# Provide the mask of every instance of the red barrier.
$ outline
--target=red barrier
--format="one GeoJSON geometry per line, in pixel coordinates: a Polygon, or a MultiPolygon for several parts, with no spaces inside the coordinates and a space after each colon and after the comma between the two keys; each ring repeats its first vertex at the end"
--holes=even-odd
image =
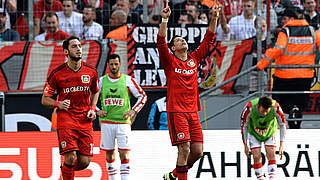
{"type": "MultiPolygon", "coordinates": [[[[56,132],[13,132],[11,133],[0,133],[0,178],[7,178],[27,180],[38,179],[42,178],[45,179],[61,179],[60,174],[60,166],[62,159],[59,154],[58,141],[56,132]]],[[[99,144],[100,146],[100,131],[94,132],[94,156],[89,167],[85,170],[75,172],[75,178],[80,177],[86,179],[86,177],[92,179],[108,179],[106,170],[105,155],[104,151],[100,151],[99,144]]]]}

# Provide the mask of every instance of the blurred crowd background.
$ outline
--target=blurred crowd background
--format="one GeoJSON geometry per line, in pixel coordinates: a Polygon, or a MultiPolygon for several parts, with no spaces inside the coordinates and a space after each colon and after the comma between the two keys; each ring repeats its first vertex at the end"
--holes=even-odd
{"type": "MultiPolygon", "coordinates": [[[[9,38],[0,38],[0,40],[36,40],[40,41],[49,40],[62,40],[69,35],[74,35],[87,40],[99,40],[107,38],[111,38],[123,40],[122,34],[126,33],[122,25],[131,24],[139,25],[142,24],[161,24],[161,18],[160,12],[164,4],[164,0],[28,0],[2,0],[0,3],[0,34],[9,29],[19,32],[19,39],[14,32],[9,38]],[[113,29],[118,31],[112,33],[113,29]]],[[[307,15],[313,12],[309,18],[315,22],[317,29],[319,22],[319,4],[318,0],[262,0],[262,15],[270,25],[267,29],[273,34],[272,37],[276,37],[277,29],[281,28],[283,24],[282,17],[286,9],[295,7],[297,11],[307,15]]],[[[169,25],[175,24],[207,24],[210,19],[210,9],[207,5],[213,2],[212,0],[170,0],[169,4],[172,10],[172,14],[169,21],[169,25]]],[[[236,16],[240,16],[245,13],[251,13],[256,14],[257,1],[254,0],[253,6],[248,7],[246,4],[247,0],[218,0],[222,7],[222,16],[220,19],[220,24],[224,22],[223,17],[228,25],[231,18],[236,16]]]]}

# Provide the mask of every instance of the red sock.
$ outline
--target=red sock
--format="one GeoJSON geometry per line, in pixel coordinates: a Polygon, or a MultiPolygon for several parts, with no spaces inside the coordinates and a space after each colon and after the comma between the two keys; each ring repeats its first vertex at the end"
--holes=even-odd
{"type": "Polygon", "coordinates": [[[176,177],[177,177],[177,173],[176,168],[172,171],[172,174],[176,177]]]}
{"type": "MultiPolygon", "coordinates": [[[[177,176],[177,172],[176,167],[172,172],[172,173],[176,178],[177,176]]],[[[187,164],[187,168],[189,169],[192,168],[193,165],[187,164]]]]}
{"type": "Polygon", "coordinates": [[[73,171],[74,166],[73,165],[69,165],[65,163],[64,163],[61,169],[63,180],[74,180],[74,169],[73,171]]]}
{"type": "Polygon", "coordinates": [[[176,168],[177,176],[179,180],[187,180],[187,178],[188,166],[184,165],[186,166],[178,166],[177,164],[176,168]]]}

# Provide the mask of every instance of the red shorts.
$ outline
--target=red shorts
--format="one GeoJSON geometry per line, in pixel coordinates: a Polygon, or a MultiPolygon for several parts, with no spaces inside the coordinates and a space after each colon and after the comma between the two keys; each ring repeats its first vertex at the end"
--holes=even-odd
{"type": "Polygon", "coordinates": [[[93,156],[93,138],[92,133],[93,135],[93,130],[86,130],[66,129],[58,129],[57,131],[59,143],[59,148],[61,156],[62,155],[67,152],[74,151],[78,151],[80,155],[85,156],[89,156],[89,157],[93,156]]]}
{"type": "Polygon", "coordinates": [[[182,112],[184,113],[176,112],[168,112],[168,119],[167,117],[168,123],[168,127],[171,141],[172,145],[176,145],[180,143],[188,142],[195,143],[203,143],[203,136],[202,129],[199,116],[197,112],[187,112],[189,113],[182,112]]]}

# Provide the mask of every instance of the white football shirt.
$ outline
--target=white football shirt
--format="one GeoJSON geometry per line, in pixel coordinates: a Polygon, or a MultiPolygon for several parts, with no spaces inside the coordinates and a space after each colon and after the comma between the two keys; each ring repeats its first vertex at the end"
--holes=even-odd
{"type": "Polygon", "coordinates": [[[94,23],[90,26],[88,26],[84,25],[81,29],[82,29],[81,36],[78,37],[81,37],[81,39],[88,40],[102,40],[103,38],[103,29],[101,25],[95,22],[92,22],[94,23]]]}
{"type": "Polygon", "coordinates": [[[56,12],[57,15],[59,19],[59,29],[60,29],[71,35],[78,37],[82,36],[81,35],[81,30],[80,30],[83,25],[82,16],[82,14],[78,13],[73,11],[71,17],[64,17],[66,16],[62,13],[64,12],[56,12]]]}

